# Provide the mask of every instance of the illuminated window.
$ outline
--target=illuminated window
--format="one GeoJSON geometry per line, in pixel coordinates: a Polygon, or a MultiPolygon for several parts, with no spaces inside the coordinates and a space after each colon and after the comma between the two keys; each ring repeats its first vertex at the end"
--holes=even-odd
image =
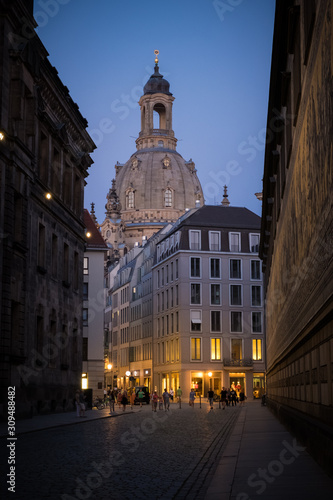
{"type": "Polygon", "coordinates": [[[214,361],[221,360],[221,338],[211,338],[211,360],[216,360],[214,361]]]}
{"type": "Polygon", "coordinates": [[[197,360],[201,360],[201,338],[191,338],[191,360],[193,361],[197,360]]]}
{"type": "Polygon", "coordinates": [[[261,361],[262,359],[262,340],[260,339],[252,339],[252,349],[253,353],[252,354],[253,360],[261,361]]]}

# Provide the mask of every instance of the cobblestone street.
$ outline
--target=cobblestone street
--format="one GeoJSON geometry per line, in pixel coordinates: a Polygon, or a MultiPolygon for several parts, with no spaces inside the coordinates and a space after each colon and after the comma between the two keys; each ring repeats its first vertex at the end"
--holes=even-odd
{"type": "MultiPolygon", "coordinates": [[[[210,411],[205,401],[200,409],[197,403],[193,409],[183,403],[181,411],[176,404],[172,404],[169,412],[158,411],[154,413],[148,405],[131,414],[108,418],[19,435],[16,444],[17,467],[17,488],[13,498],[17,499],[103,499],[107,498],[118,499],[186,499],[203,498],[226,439],[242,409],[238,407],[226,408],[225,412],[216,406],[214,411],[210,411]]],[[[129,408],[126,413],[132,413],[129,408]]]]}

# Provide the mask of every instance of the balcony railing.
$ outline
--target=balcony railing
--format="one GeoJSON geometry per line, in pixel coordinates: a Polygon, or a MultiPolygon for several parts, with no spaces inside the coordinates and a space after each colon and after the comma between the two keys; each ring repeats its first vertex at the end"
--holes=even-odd
{"type": "Polygon", "coordinates": [[[252,358],[244,359],[230,359],[224,358],[223,361],[224,366],[235,367],[249,367],[253,366],[253,360],[252,358]]]}

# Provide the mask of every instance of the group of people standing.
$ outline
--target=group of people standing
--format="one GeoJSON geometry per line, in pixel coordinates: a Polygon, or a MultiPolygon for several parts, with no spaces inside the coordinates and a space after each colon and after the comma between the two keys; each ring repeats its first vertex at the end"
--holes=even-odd
{"type": "Polygon", "coordinates": [[[236,406],[238,402],[242,406],[244,405],[246,397],[243,389],[241,387],[239,394],[240,395],[238,395],[233,387],[227,389],[223,387],[220,394],[221,397],[222,407],[224,410],[226,406],[236,406]]]}

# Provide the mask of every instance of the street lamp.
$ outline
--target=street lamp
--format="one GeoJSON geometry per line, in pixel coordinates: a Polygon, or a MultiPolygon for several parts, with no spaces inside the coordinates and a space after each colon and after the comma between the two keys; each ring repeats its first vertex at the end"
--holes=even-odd
{"type": "Polygon", "coordinates": [[[112,384],[112,364],[109,363],[107,366],[108,370],[110,370],[110,390],[112,390],[113,389],[112,384]]]}

